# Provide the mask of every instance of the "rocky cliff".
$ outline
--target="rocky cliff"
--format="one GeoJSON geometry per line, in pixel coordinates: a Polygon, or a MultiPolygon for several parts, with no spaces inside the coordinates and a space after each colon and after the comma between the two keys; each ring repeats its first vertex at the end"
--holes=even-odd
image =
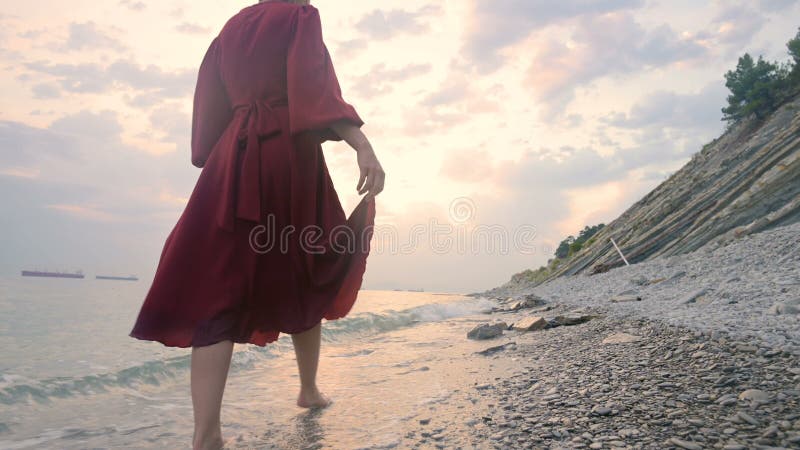
{"type": "Polygon", "coordinates": [[[800,220],[800,96],[784,104],[762,121],[748,120],[738,123],[694,155],[689,162],[595,235],[591,242],[552,272],[548,279],[566,275],[601,272],[624,263],[610,241],[612,237],[631,264],[659,256],[675,255],[690,252],[708,243],[723,243],[741,236],[800,220]]]}

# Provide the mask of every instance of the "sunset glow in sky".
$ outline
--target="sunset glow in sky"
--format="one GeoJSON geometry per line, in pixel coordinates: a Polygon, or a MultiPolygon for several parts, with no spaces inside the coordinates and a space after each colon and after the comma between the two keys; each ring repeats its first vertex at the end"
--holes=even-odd
{"type": "MultiPolygon", "coordinates": [[[[377,199],[377,225],[392,228],[404,250],[378,249],[370,256],[364,287],[373,289],[414,288],[466,292],[490,288],[506,281],[513,273],[545,263],[560,240],[588,225],[610,221],[678,168],[724,128],[720,111],[727,95],[723,75],[745,51],[773,60],[787,60],[785,44],[797,32],[800,2],[785,0],[720,1],[572,0],[405,0],[318,0],[325,40],[332,54],[345,99],[356,107],[387,174],[386,189],[377,199]],[[426,239],[408,245],[412,231],[433,222],[461,226],[497,226],[511,234],[522,227],[535,228],[534,251],[438,248],[426,239]],[[461,197],[473,209],[466,225],[452,220],[451,203],[461,197]]],[[[190,165],[189,149],[192,97],[197,69],[207,46],[228,18],[250,3],[226,1],[1,1],[0,6],[0,246],[0,274],[13,275],[23,268],[82,269],[88,273],[135,273],[146,280],[153,274],[164,240],[180,214],[201,170],[190,165]]],[[[357,203],[355,153],[342,143],[327,143],[325,156],[347,213],[357,203]]]]}

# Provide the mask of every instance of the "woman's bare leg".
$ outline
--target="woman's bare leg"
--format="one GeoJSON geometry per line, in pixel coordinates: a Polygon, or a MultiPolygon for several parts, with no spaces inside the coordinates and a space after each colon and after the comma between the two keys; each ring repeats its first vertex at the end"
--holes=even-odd
{"type": "Polygon", "coordinates": [[[194,411],[194,421],[193,450],[220,450],[223,446],[220,418],[220,412],[224,389],[232,355],[233,341],[223,341],[212,345],[192,348],[191,365],[191,392],[194,411]]]}
{"type": "Polygon", "coordinates": [[[321,336],[321,322],[314,327],[301,333],[291,334],[296,356],[301,383],[301,387],[297,402],[298,406],[307,408],[328,406],[331,402],[329,398],[320,392],[316,384],[316,376],[320,354],[321,336]]]}

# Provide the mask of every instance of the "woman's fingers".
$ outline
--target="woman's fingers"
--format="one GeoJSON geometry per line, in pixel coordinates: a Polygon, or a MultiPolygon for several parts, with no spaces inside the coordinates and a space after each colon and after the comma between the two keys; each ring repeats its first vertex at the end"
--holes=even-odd
{"type": "Polygon", "coordinates": [[[382,170],[378,170],[376,176],[376,180],[370,192],[373,197],[377,195],[382,191],[384,187],[385,178],[385,174],[382,170]]]}
{"type": "Polygon", "coordinates": [[[362,193],[361,191],[365,181],[367,177],[367,170],[361,169],[360,172],[360,177],[358,181],[357,186],[356,188],[360,195],[362,193]]]}
{"type": "Polygon", "coordinates": [[[358,152],[357,157],[360,174],[359,181],[357,185],[357,191],[360,195],[367,194],[367,197],[373,197],[382,191],[384,182],[385,174],[373,151],[371,149],[358,152]]]}
{"type": "Polygon", "coordinates": [[[359,194],[363,194],[370,191],[375,181],[375,177],[374,170],[373,168],[369,168],[367,173],[366,180],[364,184],[359,192],[359,194]]]}
{"type": "Polygon", "coordinates": [[[371,198],[376,196],[382,191],[384,186],[385,174],[381,168],[377,168],[372,171],[368,182],[369,186],[367,197],[371,198]]]}

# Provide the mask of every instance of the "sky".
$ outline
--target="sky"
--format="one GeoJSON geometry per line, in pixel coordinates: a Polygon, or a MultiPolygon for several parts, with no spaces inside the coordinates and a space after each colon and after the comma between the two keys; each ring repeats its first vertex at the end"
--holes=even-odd
{"type": "MultiPolygon", "coordinates": [[[[387,175],[385,190],[377,199],[376,230],[363,287],[370,289],[424,289],[429,291],[474,292],[503,284],[515,272],[545,264],[562,238],[577,234],[584,226],[610,222],[690,159],[691,155],[725,130],[720,111],[727,95],[723,75],[745,51],[772,60],[787,61],[785,43],[797,33],[800,1],[518,0],[321,0],[312,2],[321,12],[324,39],[331,53],[345,99],[356,108],[387,175]]],[[[209,44],[228,18],[252,3],[233,1],[136,0],[0,1],[0,243],[0,275],[16,275],[23,269],[76,270],[92,274],[137,274],[147,283],[152,277],[165,240],[184,208],[201,170],[190,165],[190,128],[196,71],[209,44]]],[[[343,143],[325,143],[325,156],[346,214],[360,200],[354,186],[359,175],[354,152],[343,143]]]]}

